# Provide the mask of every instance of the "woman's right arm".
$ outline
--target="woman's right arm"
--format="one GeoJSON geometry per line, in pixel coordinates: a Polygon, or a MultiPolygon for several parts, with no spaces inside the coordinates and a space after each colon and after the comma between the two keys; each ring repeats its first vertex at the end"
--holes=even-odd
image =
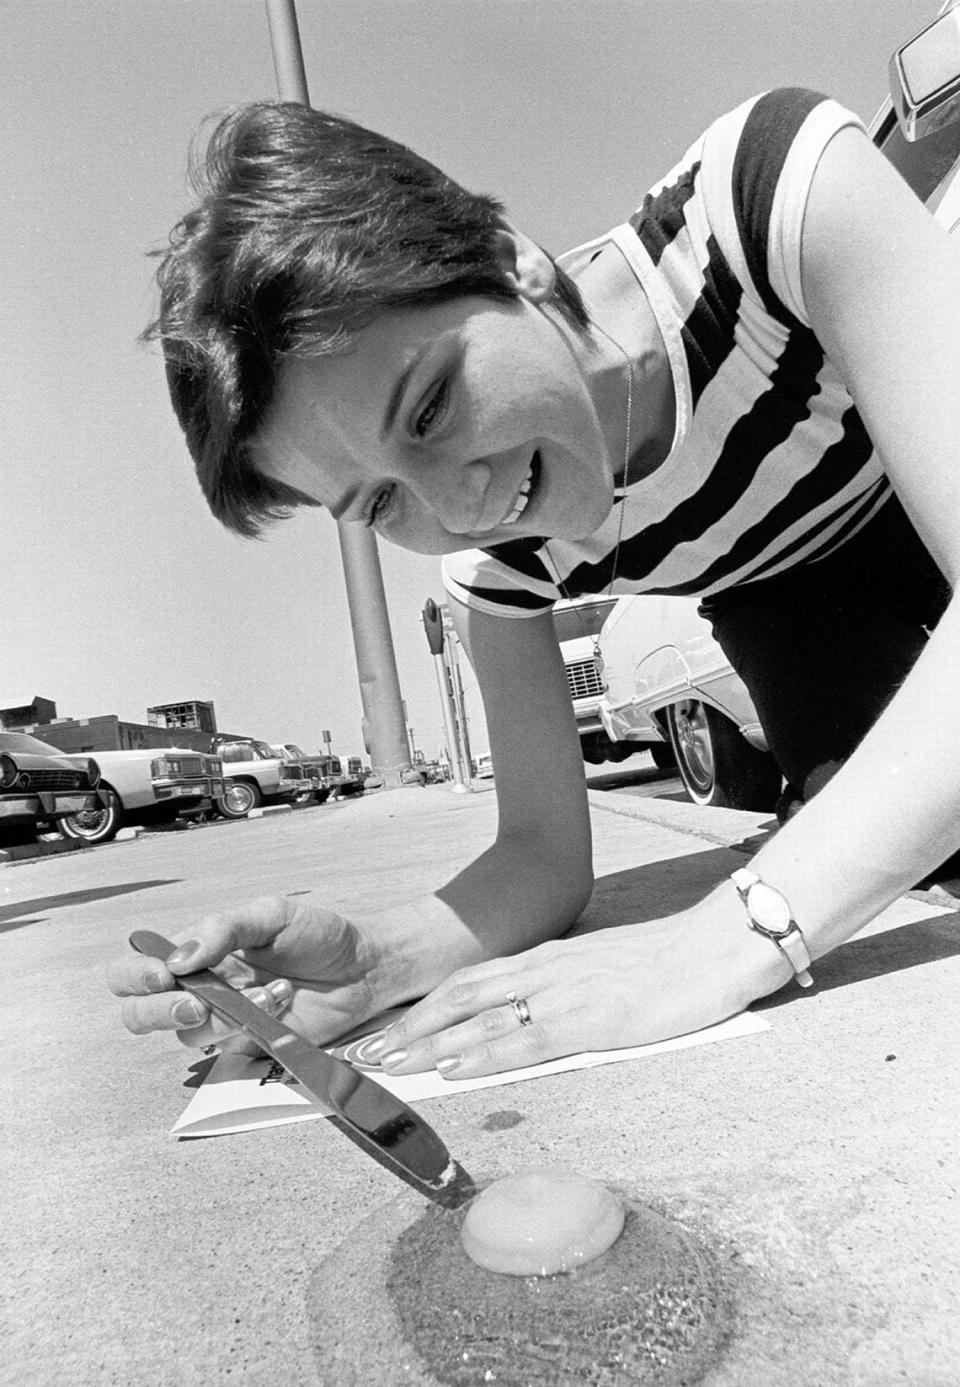
{"type": "MultiPolygon", "coordinates": [[[[217,967],[236,984],[255,988],[280,977],[294,985],[287,1022],[320,1043],[381,1011],[424,994],[458,968],[525,949],[567,930],[585,906],[592,888],[590,827],[582,758],[562,661],[550,613],[518,620],[469,611],[450,599],[454,619],[472,661],[484,702],[496,780],[498,831],[493,845],[433,893],[350,922],[303,897],[281,897],[252,902],[201,920],[176,940],[197,945],[172,972],[217,967]]],[[[108,984],[124,1000],[123,1021],[133,1033],[175,1029],[186,1044],[202,1046],[221,1041],[230,1029],[174,987],[170,968],[130,953],[111,964],[108,984]]]]}

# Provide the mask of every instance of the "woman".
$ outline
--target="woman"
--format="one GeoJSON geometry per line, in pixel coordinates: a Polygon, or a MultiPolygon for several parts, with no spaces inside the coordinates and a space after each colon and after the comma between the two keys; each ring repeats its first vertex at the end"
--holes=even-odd
{"type": "MultiPolygon", "coordinates": [[[[411,153],[354,126],[293,106],[255,106],[227,120],[213,139],[209,191],[177,231],[161,272],[161,337],[173,399],[213,513],[243,534],[298,504],[320,505],[416,552],[443,554],[450,605],[484,697],[500,809],[496,843],[433,895],[364,920],[347,921],[299,898],[254,902],[200,922],[171,964],[174,972],[216,965],[319,1042],[398,1002],[429,993],[382,1041],[385,1069],[472,1077],[577,1052],[653,1041],[711,1024],[797,979],[960,844],[960,733],[939,711],[960,680],[960,609],[951,594],[960,564],[960,255],[847,111],[810,92],[768,92],[717,121],[627,223],[558,266],[487,199],[470,196],[411,153]],[[768,738],[794,789],[809,801],[739,874],[680,915],[559,942],[591,894],[590,833],[582,761],[549,608],[561,594],[647,591],[696,594],[759,706],[768,738]],[[843,624],[871,633],[828,701],[836,722],[809,717],[843,624]]],[[[173,986],[165,966],[130,956],[110,969],[129,1030],[176,1029],[190,1046],[222,1041],[227,1029],[173,986]]]]}

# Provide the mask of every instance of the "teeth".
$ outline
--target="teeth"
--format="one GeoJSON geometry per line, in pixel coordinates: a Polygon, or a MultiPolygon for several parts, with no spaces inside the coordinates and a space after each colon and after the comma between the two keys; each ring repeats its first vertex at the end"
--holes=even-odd
{"type": "Polygon", "coordinates": [[[505,525],[513,524],[524,512],[528,504],[532,487],[532,477],[533,471],[532,466],[520,488],[518,495],[510,512],[506,515],[501,523],[505,525]]]}

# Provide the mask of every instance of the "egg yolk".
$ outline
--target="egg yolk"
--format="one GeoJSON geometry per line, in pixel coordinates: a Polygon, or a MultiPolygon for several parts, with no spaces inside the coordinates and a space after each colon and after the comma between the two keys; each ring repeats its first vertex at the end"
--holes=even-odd
{"type": "Polygon", "coordinates": [[[567,1271],[598,1256],[613,1244],[624,1226],[624,1208],[605,1185],[564,1168],[548,1167],[520,1173],[497,1180],[475,1197],[461,1225],[461,1241],[468,1256],[479,1265],[493,1271],[519,1276],[548,1275],[567,1271]]]}

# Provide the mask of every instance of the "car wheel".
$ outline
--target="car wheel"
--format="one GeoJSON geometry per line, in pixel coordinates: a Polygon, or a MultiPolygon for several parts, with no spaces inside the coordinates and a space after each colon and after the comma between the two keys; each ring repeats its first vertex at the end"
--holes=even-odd
{"type": "Polygon", "coordinates": [[[258,785],[243,781],[232,781],[223,796],[216,801],[218,812],[226,819],[240,819],[246,817],[250,811],[261,804],[262,796],[258,785]]]}
{"type": "Polygon", "coordinates": [[[68,816],[59,820],[58,829],[63,837],[93,843],[100,843],[112,840],[127,821],[121,801],[112,789],[100,786],[100,794],[107,801],[96,808],[68,816]]]}
{"type": "Polygon", "coordinates": [[[696,699],[687,699],[671,705],[666,711],[671,745],[688,797],[698,805],[771,812],[781,792],[782,776],[772,757],[749,744],[733,722],[711,706],[696,699]]]}

